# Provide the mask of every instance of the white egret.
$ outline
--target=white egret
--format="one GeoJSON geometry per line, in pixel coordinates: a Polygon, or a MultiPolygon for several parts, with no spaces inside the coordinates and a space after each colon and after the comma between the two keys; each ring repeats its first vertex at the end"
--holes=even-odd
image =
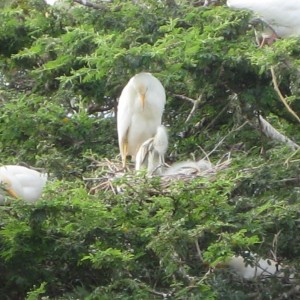
{"type": "Polygon", "coordinates": [[[202,159],[198,161],[186,161],[175,163],[169,168],[165,171],[163,175],[167,176],[182,175],[190,175],[200,173],[208,170],[213,168],[213,166],[209,161],[202,159]]]}
{"type": "MultiPolygon", "coordinates": [[[[31,169],[27,168],[23,166],[11,165],[0,166],[0,183],[4,192],[8,194],[13,197],[22,199],[27,202],[34,202],[39,199],[42,193],[43,187],[45,186],[47,179],[47,175],[31,169]]],[[[1,195],[0,201],[3,202],[6,196],[1,195]]]]}
{"type": "Polygon", "coordinates": [[[129,154],[134,162],[137,153],[141,145],[147,140],[155,135],[157,128],[161,123],[162,116],[166,100],[165,90],[160,81],[150,73],[139,73],[131,78],[123,90],[120,97],[118,107],[117,123],[119,146],[122,159],[123,167],[126,167],[126,158],[129,154]]]}
{"type": "Polygon", "coordinates": [[[162,125],[157,127],[157,131],[154,137],[147,140],[142,144],[136,156],[136,160],[135,167],[136,170],[140,170],[143,168],[147,169],[149,175],[157,174],[162,174],[165,163],[164,157],[167,151],[168,145],[168,137],[166,128],[162,125]]]}
{"type": "Polygon", "coordinates": [[[284,38],[292,36],[300,36],[300,2],[293,0],[231,0],[227,0],[227,5],[232,8],[237,9],[245,9],[250,10],[257,14],[268,26],[268,32],[263,33],[263,40],[272,39],[279,37],[284,38]]]}
{"type": "Polygon", "coordinates": [[[269,276],[273,275],[277,275],[282,276],[283,274],[277,272],[282,268],[279,263],[271,259],[263,259],[252,253],[247,253],[247,259],[240,255],[238,256],[234,256],[229,259],[226,264],[234,271],[240,276],[245,279],[248,280],[254,279],[260,277],[260,278],[269,276]]]}

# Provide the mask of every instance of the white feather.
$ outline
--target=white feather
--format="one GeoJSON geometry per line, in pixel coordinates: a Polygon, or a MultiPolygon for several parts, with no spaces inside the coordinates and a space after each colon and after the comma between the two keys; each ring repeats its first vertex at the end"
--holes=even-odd
{"type": "Polygon", "coordinates": [[[135,169],[140,170],[144,168],[147,169],[149,175],[157,174],[156,175],[162,174],[164,167],[165,161],[164,157],[167,151],[168,147],[168,137],[166,128],[162,124],[157,129],[156,133],[154,137],[149,139],[142,144],[137,154],[136,159],[135,169]]]}

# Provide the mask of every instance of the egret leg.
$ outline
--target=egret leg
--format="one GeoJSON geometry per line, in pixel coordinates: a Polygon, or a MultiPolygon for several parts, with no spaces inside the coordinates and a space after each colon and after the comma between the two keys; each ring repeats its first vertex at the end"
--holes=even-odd
{"type": "Polygon", "coordinates": [[[122,145],[122,151],[121,155],[122,159],[122,165],[125,170],[126,164],[126,159],[128,151],[128,143],[126,142],[125,141],[122,145]]]}

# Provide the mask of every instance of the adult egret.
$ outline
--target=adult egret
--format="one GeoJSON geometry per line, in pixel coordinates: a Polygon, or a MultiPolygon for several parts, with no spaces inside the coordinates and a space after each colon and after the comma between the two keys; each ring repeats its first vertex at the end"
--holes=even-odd
{"type": "Polygon", "coordinates": [[[163,175],[167,176],[182,175],[190,175],[200,173],[209,170],[213,168],[213,166],[209,161],[202,159],[198,161],[186,161],[175,163],[169,168],[165,171],[163,175]]]}
{"type": "MultiPolygon", "coordinates": [[[[0,166],[0,182],[3,191],[13,197],[22,199],[27,202],[34,202],[39,199],[42,193],[42,190],[46,183],[47,179],[47,175],[31,169],[27,168],[23,166],[12,165],[0,166]]],[[[5,196],[1,194],[1,202],[5,201],[5,196]]]]}
{"type": "Polygon", "coordinates": [[[300,36],[300,2],[293,0],[231,0],[227,0],[227,5],[232,8],[237,9],[245,9],[250,10],[257,14],[268,26],[268,32],[263,35],[264,40],[270,39],[274,39],[275,37],[279,37],[283,38],[293,36],[300,36]]]}
{"type": "Polygon", "coordinates": [[[129,154],[134,162],[137,153],[141,145],[147,140],[155,135],[157,128],[161,123],[162,116],[166,100],[165,90],[160,81],[150,73],[139,73],[131,78],[123,90],[120,97],[118,107],[117,123],[119,147],[122,159],[123,167],[126,167],[126,158],[129,154]]]}
{"type": "Polygon", "coordinates": [[[157,131],[154,137],[147,140],[142,144],[138,151],[136,156],[135,169],[140,170],[143,168],[147,169],[149,176],[154,174],[159,175],[163,173],[163,169],[165,164],[165,160],[164,157],[168,147],[168,137],[166,128],[162,125],[157,127],[157,131]]]}

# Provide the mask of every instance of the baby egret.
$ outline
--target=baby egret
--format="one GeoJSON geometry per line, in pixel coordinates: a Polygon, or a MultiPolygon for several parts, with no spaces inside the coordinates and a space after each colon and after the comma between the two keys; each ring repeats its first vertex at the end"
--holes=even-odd
{"type": "Polygon", "coordinates": [[[268,38],[273,39],[277,36],[283,38],[293,36],[300,36],[300,2],[293,0],[231,0],[227,0],[227,6],[237,9],[246,9],[252,11],[262,18],[263,22],[265,22],[268,26],[269,33],[265,33],[264,39],[268,38]]]}
{"type": "Polygon", "coordinates": [[[135,169],[140,171],[143,167],[147,169],[149,175],[158,174],[162,174],[162,171],[165,164],[164,156],[167,151],[168,145],[168,137],[166,129],[163,125],[157,127],[157,131],[154,137],[147,140],[142,144],[136,156],[136,160],[135,169]]]}
{"type": "Polygon", "coordinates": [[[191,175],[203,172],[209,170],[213,168],[213,166],[209,161],[202,159],[203,160],[195,161],[186,161],[175,163],[163,173],[165,176],[184,175],[191,175]]]}
{"type": "Polygon", "coordinates": [[[126,158],[129,154],[134,162],[137,153],[141,145],[147,140],[155,135],[157,128],[161,123],[162,116],[166,100],[165,90],[160,81],[150,73],[140,73],[131,78],[123,90],[120,97],[118,107],[117,123],[119,146],[122,159],[123,167],[126,167],[126,158]]]}
{"type": "MultiPolygon", "coordinates": [[[[22,199],[28,202],[34,202],[39,199],[42,193],[42,190],[46,183],[47,179],[47,175],[31,169],[22,166],[12,165],[0,166],[0,183],[3,188],[3,190],[13,197],[22,199]]],[[[2,195],[0,199],[2,201],[6,198],[2,195]]]]}

